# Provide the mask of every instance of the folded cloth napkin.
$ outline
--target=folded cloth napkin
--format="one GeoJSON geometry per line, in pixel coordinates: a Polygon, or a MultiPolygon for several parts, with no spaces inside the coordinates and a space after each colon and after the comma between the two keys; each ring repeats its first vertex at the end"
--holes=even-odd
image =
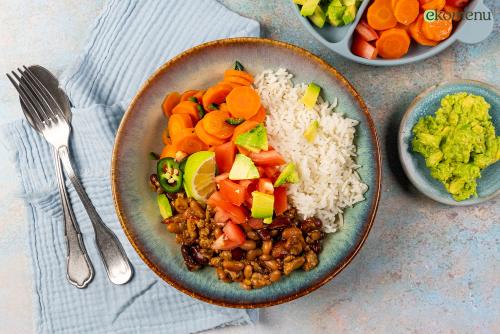
{"type": "Polygon", "coordinates": [[[228,37],[259,36],[259,25],[254,21],[238,16],[213,0],[156,1],[152,0],[114,0],[108,3],[92,30],[90,40],[82,56],[64,75],[62,83],[74,106],[71,148],[78,172],[89,195],[104,221],[115,232],[122,243],[135,269],[135,275],[131,282],[122,286],[113,285],[108,279],[95,247],[93,231],[89,220],[71,184],[67,183],[72,204],[83,234],[85,243],[96,272],[94,279],[86,289],[80,291],[66,281],[66,254],[61,203],[58,194],[50,147],[24,120],[2,126],[0,137],[11,153],[20,177],[20,191],[27,205],[29,230],[28,240],[34,279],[34,305],[36,332],[41,333],[179,333],[196,332],[220,326],[251,323],[257,319],[257,312],[217,307],[198,301],[179,292],[162,281],[137,256],[121,229],[115,214],[110,187],[110,160],[114,136],[126,105],[144,81],[160,65],[183,50],[206,41],[228,37]]]}

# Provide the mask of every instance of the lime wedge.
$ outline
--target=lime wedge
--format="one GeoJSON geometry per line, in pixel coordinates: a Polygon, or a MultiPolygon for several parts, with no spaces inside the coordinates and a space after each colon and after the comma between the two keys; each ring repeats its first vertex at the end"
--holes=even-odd
{"type": "Polygon", "coordinates": [[[206,151],[201,151],[195,153],[188,157],[185,168],[184,183],[186,194],[201,203],[205,203],[210,195],[216,190],[215,181],[216,164],[214,152],[206,151]]]}

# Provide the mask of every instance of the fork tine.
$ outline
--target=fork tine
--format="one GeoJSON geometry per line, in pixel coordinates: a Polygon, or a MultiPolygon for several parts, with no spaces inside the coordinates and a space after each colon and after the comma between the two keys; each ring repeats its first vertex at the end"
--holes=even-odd
{"type": "Polygon", "coordinates": [[[51,108],[51,111],[56,115],[64,116],[64,113],[59,104],[54,97],[41,81],[38,78],[33,72],[31,69],[23,65],[24,70],[25,69],[24,73],[26,73],[28,77],[32,79],[32,80],[39,89],[41,93],[44,97],[46,102],[48,103],[51,108]]]}
{"type": "MultiPolygon", "coordinates": [[[[22,100],[27,108],[27,112],[29,113],[32,120],[36,123],[41,123],[44,121],[43,120],[37,111],[37,110],[35,106],[29,97],[21,86],[17,84],[15,80],[7,73],[6,75],[13,85],[18,92],[22,100]]],[[[15,77],[17,78],[17,75],[13,72],[15,77]]]]}
{"type": "Polygon", "coordinates": [[[21,79],[18,75],[18,74],[13,71],[11,71],[12,75],[16,78],[19,83],[18,86],[20,90],[24,92],[25,96],[30,101],[34,108],[33,109],[38,119],[39,119],[43,122],[44,121],[48,121],[50,117],[46,114],[44,109],[39,100],[35,96],[28,84],[23,85],[22,83],[21,85],[21,79]]]}
{"type": "Polygon", "coordinates": [[[45,116],[45,120],[50,121],[54,119],[52,119],[55,115],[49,103],[48,103],[38,87],[32,78],[23,71],[17,67],[17,70],[21,73],[22,79],[19,79],[20,87],[26,86],[36,99],[38,103],[41,108],[41,110],[45,116]]]}

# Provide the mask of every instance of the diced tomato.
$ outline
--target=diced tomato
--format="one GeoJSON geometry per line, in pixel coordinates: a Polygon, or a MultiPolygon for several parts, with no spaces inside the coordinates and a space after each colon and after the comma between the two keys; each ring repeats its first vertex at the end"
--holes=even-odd
{"type": "Polygon", "coordinates": [[[368,42],[363,39],[360,35],[356,34],[355,34],[351,48],[352,53],[360,57],[368,59],[375,59],[377,56],[378,52],[376,48],[368,42]]]}
{"type": "Polygon", "coordinates": [[[219,250],[231,250],[237,248],[240,244],[236,241],[228,239],[226,235],[222,234],[220,237],[215,240],[211,247],[212,249],[219,250]]]}
{"type": "Polygon", "coordinates": [[[224,226],[223,231],[224,233],[228,239],[237,242],[239,246],[240,245],[245,242],[246,239],[244,231],[236,224],[230,221],[224,226]]]}
{"type": "Polygon", "coordinates": [[[248,221],[248,224],[251,228],[256,229],[260,229],[264,227],[263,220],[263,219],[254,218],[250,218],[248,221]]]}
{"type": "Polygon", "coordinates": [[[376,31],[363,20],[361,20],[355,28],[357,33],[367,42],[377,40],[379,37],[376,31]]]}
{"type": "Polygon", "coordinates": [[[219,225],[224,225],[227,221],[231,219],[231,216],[225,211],[220,208],[215,208],[215,212],[214,219],[215,223],[219,225]]]}
{"type": "Polygon", "coordinates": [[[269,150],[271,151],[262,151],[258,153],[250,153],[249,157],[253,160],[256,165],[263,166],[277,166],[282,165],[286,163],[284,159],[278,152],[274,150],[269,150]]]}
{"type": "Polygon", "coordinates": [[[245,196],[246,188],[239,184],[228,179],[224,179],[219,182],[221,196],[232,204],[239,206],[245,201],[245,196]]]}
{"type": "Polygon", "coordinates": [[[258,170],[260,178],[261,177],[263,177],[265,173],[264,167],[260,166],[257,166],[257,170],[258,170]]]}
{"type": "Polygon", "coordinates": [[[231,141],[224,144],[216,146],[214,150],[215,154],[216,163],[220,173],[229,172],[235,160],[236,148],[233,142],[231,141]]]}
{"type": "Polygon", "coordinates": [[[446,0],[446,4],[455,7],[463,7],[467,5],[468,5],[470,0],[446,0]]]}
{"type": "Polygon", "coordinates": [[[220,208],[226,212],[230,216],[232,221],[236,223],[242,223],[246,221],[247,217],[247,213],[245,209],[232,204],[225,200],[219,191],[215,191],[210,197],[207,202],[207,204],[214,208],[220,208]]]}
{"type": "Polygon", "coordinates": [[[279,176],[280,172],[280,170],[275,166],[265,166],[267,167],[262,167],[264,170],[264,176],[268,177],[269,178],[273,181],[279,176]]]}
{"type": "Polygon", "coordinates": [[[274,192],[274,188],[273,184],[269,178],[260,178],[258,182],[257,189],[260,192],[272,195],[274,192]]]}
{"type": "Polygon", "coordinates": [[[257,189],[257,187],[258,179],[255,179],[251,180],[243,180],[239,181],[239,184],[245,187],[246,191],[245,192],[245,202],[248,207],[251,208],[252,204],[252,197],[251,193],[257,189]]]}
{"type": "Polygon", "coordinates": [[[215,180],[217,184],[218,183],[222,181],[223,180],[228,179],[229,175],[229,173],[225,172],[227,173],[218,174],[220,175],[215,176],[215,180]]]}
{"type": "Polygon", "coordinates": [[[287,190],[286,187],[282,186],[280,187],[275,188],[274,193],[274,208],[275,212],[277,215],[281,214],[287,210],[288,208],[287,190]]]}

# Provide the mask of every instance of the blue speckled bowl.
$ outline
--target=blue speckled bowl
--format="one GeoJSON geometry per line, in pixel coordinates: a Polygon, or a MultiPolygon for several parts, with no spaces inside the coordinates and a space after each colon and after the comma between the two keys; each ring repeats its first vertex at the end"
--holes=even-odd
{"type": "Polygon", "coordinates": [[[267,306],[285,302],[307,294],[327,282],[340,272],[356,255],[366,238],[374,220],[380,195],[381,175],[379,145],[374,125],[364,102],[350,84],[332,67],[314,55],[300,48],[284,43],[270,40],[253,38],[238,38],[207,43],[184,52],[161,67],[145,84],[134,99],[124,117],[117,134],[112,161],[112,187],[117,213],[123,228],[132,245],[148,266],[164,280],[184,293],[207,302],[225,306],[247,308],[267,306]],[[161,133],[167,123],[161,112],[161,102],[167,92],[207,87],[221,80],[223,71],[238,59],[252,74],[267,69],[288,68],[295,76],[296,82],[308,82],[313,80],[323,88],[324,96],[330,100],[337,96],[339,102],[338,111],[360,121],[357,129],[358,163],[362,166],[359,170],[360,176],[369,187],[366,200],[345,211],[345,227],[339,232],[326,238],[318,267],[309,272],[297,271],[277,283],[262,289],[247,291],[240,288],[238,284],[228,284],[218,280],[213,268],[206,268],[198,272],[189,272],[183,263],[179,245],[175,243],[174,236],[162,225],[154,194],[150,189],[148,179],[155,167],[148,157],[150,151],[160,151],[162,147],[161,133]]]}
{"type": "Polygon", "coordinates": [[[462,92],[483,96],[491,106],[489,111],[498,137],[500,130],[500,96],[498,90],[494,87],[481,82],[470,80],[457,80],[459,81],[445,82],[429,88],[416,97],[406,112],[400,124],[398,145],[401,162],[406,174],[415,187],[429,197],[444,204],[461,206],[477,204],[490,199],[500,194],[500,161],[482,170],[477,189],[478,197],[473,197],[459,202],[455,201],[440,182],[430,176],[430,170],[426,167],[424,158],[418,153],[413,152],[411,142],[413,138],[412,130],[414,126],[421,117],[434,114],[439,107],[441,99],[447,95],[462,92]]]}

